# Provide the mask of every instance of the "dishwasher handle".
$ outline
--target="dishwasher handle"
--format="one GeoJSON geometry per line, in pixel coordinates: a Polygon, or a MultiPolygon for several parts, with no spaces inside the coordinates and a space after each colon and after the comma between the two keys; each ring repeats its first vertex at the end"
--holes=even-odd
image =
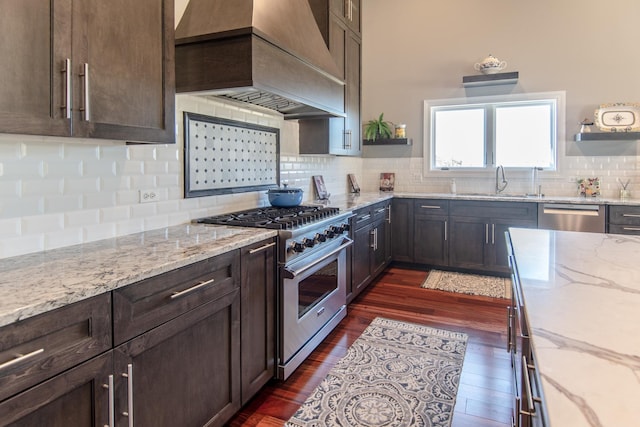
{"type": "Polygon", "coordinates": [[[593,216],[600,216],[600,205],[587,205],[565,204],[543,204],[543,213],[546,214],[572,215],[593,216]]]}

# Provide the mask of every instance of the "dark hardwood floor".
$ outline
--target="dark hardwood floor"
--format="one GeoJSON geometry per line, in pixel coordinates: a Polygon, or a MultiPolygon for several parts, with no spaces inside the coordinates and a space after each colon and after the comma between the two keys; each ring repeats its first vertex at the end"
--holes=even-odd
{"type": "Polygon", "coordinates": [[[337,361],[345,354],[347,349],[375,317],[379,316],[468,333],[469,338],[453,420],[452,427],[504,427],[510,425],[513,386],[510,375],[510,360],[506,348],[506,308],[509,300],[484,297],[479,297],[422,289],[420,285],[426,277],[426,272],[390,267],[374,283],[349,305],[347,316],[327,338],[285,382],[272,381],[232,419],[228,426],[282,426],[294,413],[337,361]]]}

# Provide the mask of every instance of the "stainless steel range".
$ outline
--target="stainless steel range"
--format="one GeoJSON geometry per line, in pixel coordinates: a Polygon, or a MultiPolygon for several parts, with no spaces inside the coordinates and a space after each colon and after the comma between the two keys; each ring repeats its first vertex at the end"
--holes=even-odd
{"type": "Polygon", "coordinates": [[[294,208],[261,208],[201,219],[196,222],[222,225],[269,228],[278,229],[278,367],[277,378],[286,379],[306,358],[340,321],[346,314],[346,248],[353,243],[349,236],[348,220],[353,214],[341,212],[336,208],[313,206],[299,206],[294,208]]]}

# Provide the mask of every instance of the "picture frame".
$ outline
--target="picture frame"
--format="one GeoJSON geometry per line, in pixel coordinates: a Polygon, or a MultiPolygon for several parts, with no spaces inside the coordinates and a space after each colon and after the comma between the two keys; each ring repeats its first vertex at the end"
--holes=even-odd
{"type": "Polygon", "coordinates": [[[392,192],[394,191],[395,181],[395,173],[381,173],[380,176],[380,185],[379,190],[383,192],[392,192]]]}
{"type": "Polygon", "coordinates": [[[321,200],[325,200],[329,198],[330,195],[327,191],[323,176],[321,175],[317,175],[312,177],[313,179],[315,189],[317,197],[317,199],[321,200]]]}
{"type": "Polygon", "coordinates": [[[351,188],[351,192],[354,193],[360,193],[361,190],[357,182],[356,178],[354,174],[348,174],[348,178],[351,188]]]}

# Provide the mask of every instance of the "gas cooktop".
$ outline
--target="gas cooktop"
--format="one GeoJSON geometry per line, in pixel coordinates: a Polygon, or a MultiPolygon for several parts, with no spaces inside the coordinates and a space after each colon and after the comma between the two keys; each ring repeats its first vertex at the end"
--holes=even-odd
{"type": "Polygon", "coordinates": [[[319,206],[299,206],[287,208],[271,207],[258,208],[210,217],[202,218],[195,221],[199,223],[235,226],[252,227],[274,229],[290,229],[319,221],[336,215],[340,212],[338,208],[319,206]]]}

